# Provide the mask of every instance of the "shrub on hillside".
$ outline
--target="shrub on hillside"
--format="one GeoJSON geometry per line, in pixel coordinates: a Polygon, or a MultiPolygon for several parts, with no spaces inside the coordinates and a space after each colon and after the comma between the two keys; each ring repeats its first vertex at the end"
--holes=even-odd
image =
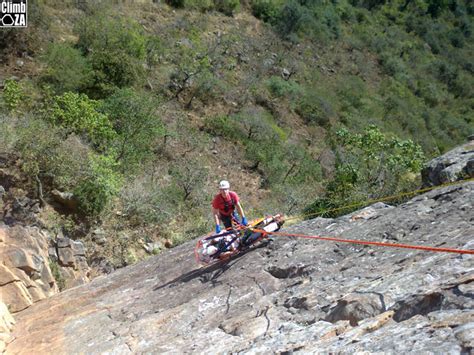
{"type": "Polygon", "coordinates": [[[261,176],[261,188],[270,188],[274,184],[279,182],[283,179],[284,173],[289,169],[285,158],[283,144],[279,140],[273,139],[262,139],[264,140],[252,141],[247,141],[245,148],[245,157],[251,164],[248,169],[257,171],[261,176]]]}
{"type": "Polygon", "coordinates": [[[100,149],[107,147],[110,142],[115,138],[116,134],[112,127],[111,123],[106,115],[98,111],[99,102],[94,100],[89,99],[86,95],[68,92],[62,95],[53,97],[52,101],[46,111],[46,119],[56,125],[64,128],[68,134],[73,132],[82,137],[90,141],[96,147],[100,149]]]}
{"type": "Polygon", "coordinates": [[[0,53],[2,56],[7,55],[11,55],[19,57],[26,54],[31,56],[40,51],[45,39],[45,33],[48,33],[51,25],[54,21],[54,17],[46,9],[47,7],[43,1],[32,1],[28,3],[28,27],[20,29],[8,26],[3,26],[0,32],[0,53]]]}
{"type": "Polygon", "coordinates": [[[42,59],[47,65],[41,76],[41,80],[45,83],[51,85],[55,92],[59,94],[69,91],[77,91],[88,87],[91,83],[93,74],[92,69],[86,58],[82,56],[80,51],[67,44],[51,44],[48,48],[42,59]]]}
{"type": "Polygon", "coordinates": [[[164,45],[161,38],[157,36],[151,35],[152,36],[148,36],[146,43],[146,61],[149,68],[151,68],[155,65],[159,63],[161,59],[161,55],[163,54],[164,50],[164,45]]]}
{"type": "Polygon", "coordinates": [[[0,135],[0,154],[12,152],[16,139],[16,120],[12,117],[8,115],[4,114],[0,114],[0,132],[3,132],[0,135]]]}
{"type": "Polygon", "coordinates": [[[292,81],[287,81],[278,76],[273,76],[267,80],[267,84],[268,88],[273,95],[277,97],[286,97],[293,98],[297,96],[302,92],[298,84],[292,81]]]}
{"type": "Polygon", "coordinates": [[[204,12],[212,10],[214,8],[214,4],[213,0],[185,0],[185,6],[186,8],[195,9],[204,12]]]}
{"type": "Polygon", "coordinates": [[[116,158],[121,164],[122,171],[126,171],[132,174],[136,173],[137,169],[154,156],[154,150],[155,144],[158,138],[163,136],[165,131],[161,120],[156,113],[156,107],[159,101],[154,97],[144,92],[140,92],[127,88],[117,90],[117,91],[103,102],[101,110],[109,117],[115,131],[117,133],[114,138],[113,145],[116,154],[116,158]]]}
{"type": "Polygon", "coordinates": [[[388,1],[386,0],[350,0],[351,5],[365,8],[370,10],[376,7],[383,5],[388,1]]]}
{"type": "Polygon", "coordinates": [[[77,46],[88,59],[94,71],[94,82],[90,89],[92,96],[102,97],[111,93],[115,87],[122,87],[131,86],[143,77],[143,64],[146,54],[146,45],[147,39],[141,27],[130,18],[112,18],[100,13],[92,16],[84,16],[77,24],[75,30],[79,37],[77,46]]]}
{"type": "Polygon", "coordinates": [[[209,172],[202,162],[200,162],[195,159],[187,160],[189,159],[182,159],[171,166],[169,170],[169,173],[172,178],[172,183],[177,189],[181,202],[187,202],[189,205],[193,199],[196,203],[195,195],[197,194],[209,177],[209,172]]]}
{"type": "Polygon", "coordinates": [[[305,94],[295,102],[295,109],[296,113],[302,117],[306,122],[315,124],[324,127],[328,127],[330,122],[330,118],[334,113],[332,108],[329,102],[324,99],[317,94],[312,92],[310,92],[305,94]]]}
{"type": "Polygon", "coordinates": [[[289,0],[281,9],[277,17],[276,24],[277,31],[284,37],[287,37],[292,34],[297,32],[301,27],[302,23],[302,19],[305,14],[305,9],[297,1],[293,0],[289,0]]]}
{"type": "Polygon", "coordinates": [[[279,1],[273,0],[253,0],[251,4],[252,13],[256,18],[260,19],[265,22],[268,22],[272,24],[275,23],[279,12],[279,9],[281,5],[279,1]]]}
{"type": "Polygon", "coordinates": [[[2,95],[3,103],[6,109],[11,112],[16,110],[20,104],[22,100],[23,96],[23,91],[19,83],[15,80],[7,79],[4,84],[4,87],[2,95]]]}
{"type": "Polygon", "coordinates": [[[237,12],[240,8],[240,0],[213,0],[214,2],[214,6],[216,10],[228,16],[233,16],[233,14],[237,12]]]}
{"type": "Polygon", "coordinates": [[[224,81],[220,80],[210,71],[205,70],[201,74],[196,77],[193,87],[193,89],[186,105],[187,109],[192,107],[192,102],[195,98],[199,99],[202,103],[206,105],[218,99],[225,91],[225,86],[224,81]]]}
{"type": "Polygon", "coordinates": [[[337,93],[340,99],[342,109],[345,111],[348,111],[352,108],[358,109],[362,109],[364,105],[364,100],[367,96],[367,90],[366,85],[363,80],[356,76],[345,76],[344,78],[338,85],[337,93]]]}
{"type": "Polygon", "coordinates": [[[184,8],[185,4],[185,0],[165,0],[166,3],[171,6],[177,8],[184,8]]]}
{"type": "Polygon", "coordinates": [[[15,121],[15,132],[16,138],[14,144],[15,150],[20,153],[23,161],[22,165],[22,169],[31,179],[42,172],[47,172],[53,152],[60,143],[60,130],[41,120],[28,117],[24,117],[15,121]]]}
{"type": "Polygon", "coordinates": [[[80,210],[86,215],[92,217],[97,217],[108,207],[112,200],[119,192],[122,182],[121,177],[116,171],[116,159],[112,156],[94,155],[90,157],[91,166],[90,170],[84,180],[82,180],[74,190],[74,194],[78,200],[80,210]]]}
{"type": "Polygon", "coordinates": [[[51,188],[57,188],[61,190],[71,191],[82,181],[89,169],[89,159],[90,149],[76,138],[74,135],[70,135],[66,140],[62,140],[64,135],[61,128],[52,126],[43,120],[30,117],[24,117],[14,122],[15,138],[12,146],[16,152],[20,153],[22,160],[22,170],[32,180],[38,178],[51,188]]]}
{"type": "Polygon", "coordinates": [[[234,121],[229,116],[221,115],[219,116],[211,117],[207,117],[204,123],[204,127],[207,132],[213,135],[225,137],[233,139],[238,139],[238,134],[236,130],[236,126],[234,121]]]}
{"type": "Polygon", "coordinates": [[[231,116],[231,119],[234,124],[234,129],[240,140],[244,142],[248,140],[258,141],[262,139],[278,139],[280,132],[284,137],[284,133],[279,131],[279,127],[274,124],[273,119],[269,113],[263,110],[259,110],[255,108],[247,108],[235,115],[231,116]]]}
{"type": "MultiPolygon", "coordinates": [[[[412,141],[384,135],[376,126],[370,126],[362,133],[351,133],[345,129],[337,130],[334,142],[337,155],[336,169],[334,177],[326,186],[326,194],[307,207],[307,213],[316,213],[328,208],[347,206],[380,197],[394,194],[414,187],[417,183],[417,177],[425,158],[420,146],[412,141]]],[[[347,209],[343,208],[331,212],[330,216],[340,215],[348,212],[357,206],[353,206],[347,209]]]]}

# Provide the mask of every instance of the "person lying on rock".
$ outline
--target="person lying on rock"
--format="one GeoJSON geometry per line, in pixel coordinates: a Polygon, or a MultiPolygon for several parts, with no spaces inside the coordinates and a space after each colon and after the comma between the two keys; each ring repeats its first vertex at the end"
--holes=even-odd
{"type": "Polygon", "coordinates": [[[245,230],[242,239],[241,237],[240,248],[242,249],[254,243],[263,237],[265,237],[268,235],[266,233],[278,231],[284,223],[284,218],[279,214],[274,216],[270,216],[266,218],[260,223],[255,227],[256,230],[252,229],[245,230]],[[264,232],[258,231],[260,228],[264,232]]]}
{"type": "Polygon", "coordinates": [[[214,258],[224,259],[235,253],[239,248],[240,240],[239,236],[236,231],[235,233],[229,233],[222,236],[209,239],[207,243],[203,247],[203,255],[213,259],[214,258]]]}

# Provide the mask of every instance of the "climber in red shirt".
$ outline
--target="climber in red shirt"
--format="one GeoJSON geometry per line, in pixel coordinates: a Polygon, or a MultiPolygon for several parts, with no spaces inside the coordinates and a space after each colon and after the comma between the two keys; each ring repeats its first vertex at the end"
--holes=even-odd
{"type": "Polygon", "coordinates": [[[212,202],[212,211],[214,218],[216,226],[216,234],[221,232],[220,222],[221,220],[226,228],[232,228],[232,218],[236,207],[242,219],[242,225],[247,225],[247,221],[243,210],[241,205],[239,201],[239,196],[234,191],[230,191],[230,185],[228,181],[222,180],[219,184],[219,188],[220,192],[214,198],[212,202]]]}

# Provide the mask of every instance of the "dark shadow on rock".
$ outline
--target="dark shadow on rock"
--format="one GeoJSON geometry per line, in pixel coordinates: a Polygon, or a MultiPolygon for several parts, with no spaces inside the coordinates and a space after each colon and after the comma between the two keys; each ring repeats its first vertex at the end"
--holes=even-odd
{"type": "Polygon", "coordinates": [[[396,322],[400,322],[408,319],[416,315],[425,315],[431,312],[439,310],[442,308],[443,301],[445,298],[442,294],[438,292],[433,293],[424,295],[412,295],[406,299],[398,302],[394,306],[390,308],[395,311],[393,318],[396,322]]]}
{"type": "Polygon", "coordinates": [[[205,267],[192,270],[162,285],[155,287],[152,291],[157,291],[171,285],[182,283],[186,283],[202,276],[206,274],[215,272],[220,270],[225,264],[222,262],[218,262],[220,263],[213,264],[205,267]]]}
{"type": "Polygon", "coordinates": [[[268,241],[264,241],[259,244],[251,247],[227,259],[205,267],[192,270],[162,285],[155,287],[152,291],[157,291],[171,285],[178,284],[186,283],[195,279],[199,278],[202,283],[210,282],[215,286],[219,277],[221,276],[235,264],[239,261],[239,259],[248,253],[256,249],[266,247],[269,243],[268,241]]]}
{"type": "Polygon", "coordinates": [[[364,293],[360,292],[348,294],[345,298],[338,300],[337,305],[329,311],[325,319],[328,322],[334,323],[340,320],[349,320],[351,326],[357,326],[359,321],[364,319],[373,317],[385,311],[385,303],[381,294],[369,292],[364,293]]]}

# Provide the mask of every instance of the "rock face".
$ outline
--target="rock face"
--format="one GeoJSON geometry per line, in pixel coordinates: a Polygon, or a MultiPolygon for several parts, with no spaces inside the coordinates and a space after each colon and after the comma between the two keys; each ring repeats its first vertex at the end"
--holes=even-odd
{"type": "MultiPolygon", "coordinates": [[[[474,256],[403,249],[364,246],[280,236],[275,236],[273,242],[238,255],[225,264],[202,268],[196,265],[193,258],[194,242],[189,242],[139,264],[119,270],[106,277],[97,278],[90,283],[64,292],[37,303],[16,315],[15,340],[7,346],[6,354],[56,353],[60,354],[99,353],[129,354],[136,353],[255,353],[378,352],[400,352],[433,351],[441,353],[470,353],[474,346],[474,256]]],[[[432,190],[396,208],[379,203],[356,213],[335,219],[316,218],[282,230],[310,235],[339,236],[344,238],[468,249],[474,249],[474,182],[432,190]]]]}
{"type": "Polygon", "coordinates": [[[474,141],[471,141],[450,151],[445,154],[430,161],[422,171],[422,178],[424,186],[435,186],[447,183],[474,177],[474,141]]]}
{"type": "Polygon", "coordinates": [[[79,242],[75,242],[65,238],[58,238],[56,242],[43,230],[37,227],[26,227],[19,225],[10,226],[0,225],[0,353],[5,344],[13,340],[10,333],[14,321],[12,315],[25,309],[37,302],[59,292],[58,283],[61,288],[70,287],[88,282],[89,267],[86,262],[84,246],[79,242]]]}
{"type": "Polygon", "coordinates": [[[60,285],[61,288],[71,287],[88,282],[89,269],[85,257],[84,244],[62,237],[53,240],[45,231],[35,227],[26,227],[18,225],[11,227],[4,225],[0,225],[0,290],[2,294],[2,300],[13,314],[23,310],[38,301],[57,293],[58,289],[57,281],[53,275],[54,271],[56,278],[60,278],[64,284],[60,285]],[[53,265],[55,270],[50,270],[53,265]]]}
{"type": "Polygon", "coordinates": [[[59,292],[49,266],[48,251],[48,238],[39,228],[31,227],[13,226],[15,227],[0,226],[0,232],[3,242],[0,242],[0,252],[2,263],[0,266],[0,289],[2,293],[2,300],[8,307],[12,313],[18,312],[28,307],[33,303],[59,292]]]}

